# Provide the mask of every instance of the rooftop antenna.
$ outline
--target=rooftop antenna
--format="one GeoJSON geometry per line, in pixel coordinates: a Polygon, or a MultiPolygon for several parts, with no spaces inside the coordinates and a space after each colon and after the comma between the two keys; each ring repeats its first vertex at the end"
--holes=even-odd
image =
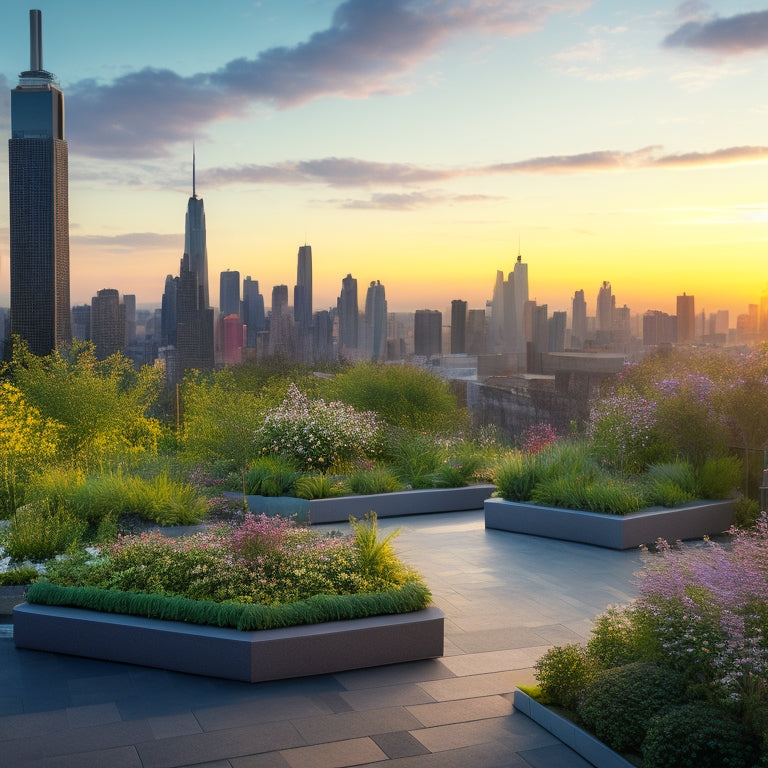
{"type": "Polygon", "coordinates": [[[193,193],[192,197],[197,200],[196,189],[196,181],[195,177],[196,173],[195,168],[196,163],[195,152],[195,146],[193,141],[193,172],[192,176],[193,186],[193,193]]]}
{"type": "Polygon", "coordinates": [[[30,24],[30,71],[43,71],[42,60],[42,35],[41,10],[29,10],[30,24]]]}
{"type": "Polygon", "coordinates": [[[518,251],[517,262],[520,263],[522,258],[521,252],[520,241],[520,233],[518,236],[518,251]]]}

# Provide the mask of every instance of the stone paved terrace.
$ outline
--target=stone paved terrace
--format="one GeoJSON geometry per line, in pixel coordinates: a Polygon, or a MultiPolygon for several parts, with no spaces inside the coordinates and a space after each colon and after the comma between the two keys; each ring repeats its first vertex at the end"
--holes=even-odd
{"type": "Polygon", "coordinates": [[[623,552],[484,529],[482,510],[381,520],[382,533],[401,527],[403,533],[393,542],[404,560],[422,572],[446,618],[445,656],[441,659],[271,683],[251,684],[205,678],[133,666],[16,649],[9,632],[0,630],[0,768],[173,768],[192,765],[208,768],[339,768],[379,764],[388,768],[492,768],[588,768],[588,763],[511,707],[514,686],[533,682],[531,666],[549,646],[587,639],[592,618],[610,605],[627,603],[633,595],[632,575],[641,565],[639,551],[623,552]]]}

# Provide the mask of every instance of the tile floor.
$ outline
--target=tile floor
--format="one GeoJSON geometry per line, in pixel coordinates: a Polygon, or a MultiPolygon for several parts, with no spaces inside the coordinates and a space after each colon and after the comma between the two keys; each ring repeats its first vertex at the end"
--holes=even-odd
{"type": "Polygon", "coordinates": [[[0,632],[0,768],[280,768],[339,768],[380,764],[389,768],[589,768],[585,761],[511,707],[514,686],[534,681],[531,666],[548,646],[586,639],[593,617],[610,605],[627,603],[633,595],[633,573],[641,567],[639,551],[622,552],[484,529],[482,510],[381,520],[380,530],[402,529],[394,543],[402,558],[422,572],[445,616],[445,655],[442,659],[255,685],[17,649],[7,628],[0,632]]]}

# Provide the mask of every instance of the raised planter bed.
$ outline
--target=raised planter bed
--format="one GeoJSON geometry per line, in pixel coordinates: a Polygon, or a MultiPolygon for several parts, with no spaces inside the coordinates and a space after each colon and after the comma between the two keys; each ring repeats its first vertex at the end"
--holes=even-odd
{"type": "Polygon", "coordinates": [[[28,585],[20,585],[18,586],[0,586],[0,615],[11,615],[15,606],[24,602],[28,585]]]}
{"type": "Polygon", "coordinates": [[[436,606],[409,613],[250,632],[171,621],[144,618],[75,608],[25,603],[14,608],[14,639],[17,647],[134,664],[214,677],[256,682],[329,673],[438,657],[443,654],[444,615],[436,606]]]}
{"type": "MultiPolygon", "coordinates": [[[[458,488],[410,490],[381,494],[336,497],[326,499],[306,500],[290,497],[247,496],[248,509],[255,514],[259,514],[292,516],[300,523],[310,522],[314,524],[345,522],[352,516],[360,519],[373,510],[378,518],[433,513],[474,510],[482,508],[484,502],[496,490],[494,485],[481,484],[458,488]]],[[[226,496],[234,499],[243,497],[237,493],[227,492],[226,496]]]]}
{"type": "Polygon", "coordinates": [[[540,536],[623,550],[654,542],[660,538],[670,541],[700,538],[727,530],[733,524],[734,502],[730,500],[693,502],[676,508],[652,508],[628,515],[622,516],[543,506],[527,503],[513,502],[498,498],[485,500],[484,507],[486,528],[540,536]]]}
{"type": "Polygon", "coordinates": [[[515,689],[513,696],[513,705],[515,710],[527,716],[576,752],[587,761],[597,768],[636,768],[630,762],[566,718],[553,712],[519,689],[515,689]]]}

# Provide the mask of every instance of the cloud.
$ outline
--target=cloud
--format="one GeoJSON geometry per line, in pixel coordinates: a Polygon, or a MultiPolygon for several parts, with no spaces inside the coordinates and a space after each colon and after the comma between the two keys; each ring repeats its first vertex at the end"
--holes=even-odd
{"type": "Polygon", "coordinates": [[[367,200],[354,200],[330,201],[342,209],[363,210],[412,210],[437,205],[483,202],[502,199],[498,197],[485,195],[449,195],[438,193],[413,192],[415,193],[380,193],[374,194],[367,200]]]}
{"type": "Polygon", "coordinates": [[[244,115],[255,103],[267,103],[286,109],[322,97],[361,98],[403,90],[401,78],[440,50],[449,40],[462,34],[477,33],[496,36],[522,34],[538,28],[553,14],[578,11],[589,5],[589,0],[553,0],[545,4],[530,0],[346,0],[335,9],[330,26],[295,46],[266,49],[253,58],[237,57],[215,71],[183,77],[167,69],[144,68],[103,85],[86,79],[67,88],[69,130],[73,151],[100,157],[155,157],[167,155],[171,144],[202,136],[208,123],[244,115]]]}
{"type": "Polygon", "coordinates": [[[81,248],[100,249],[105,252],[114,253],[134,252],[172,249],[183,250],[183,233],[177,234],[162,234],[146,232],[142,233],[126,233],[115,235],[102,235],[70,236],[70,244],[81,248]]]}
{"type": "Polygon", "coordinates": [[[737,55],[768,48],[768,11],[759,11],[722,18],[718,17],[705,20],[696,20],[688,21],[666,37],[663,42],[664,46],[671,48],[686,48],[707,50],[729,55],[737,55]]]}
{"type": "MultiPolygon", "coordinates": [[[[275,165],[252,165],[209,169],[200,176],[206,188],[236,184],[319,184],[335,188],[402,187],[446,182],[461,178],[520,174],[544,175],[585,173],[666,167],[687,168],[762,162],[768,159],[768,146],[746,146],[721,148],[714,151],[665,154],[661,146],[648,146],[633,151],[601,150],[584,153],[535,157],[517,161],[480,166],[453,167],[449,169],[433,168],[412,164],[367,161],[355,158],[326,158],[282,163],[275,165]]],[[[404,209],[432,203],[437,198],[421,193],[412,194],[380,193],[367,200],[342,201],[343,207],[404,209]]],[[[461,201],[460,196],[452,196],[451,201],[461,201]]]]}

